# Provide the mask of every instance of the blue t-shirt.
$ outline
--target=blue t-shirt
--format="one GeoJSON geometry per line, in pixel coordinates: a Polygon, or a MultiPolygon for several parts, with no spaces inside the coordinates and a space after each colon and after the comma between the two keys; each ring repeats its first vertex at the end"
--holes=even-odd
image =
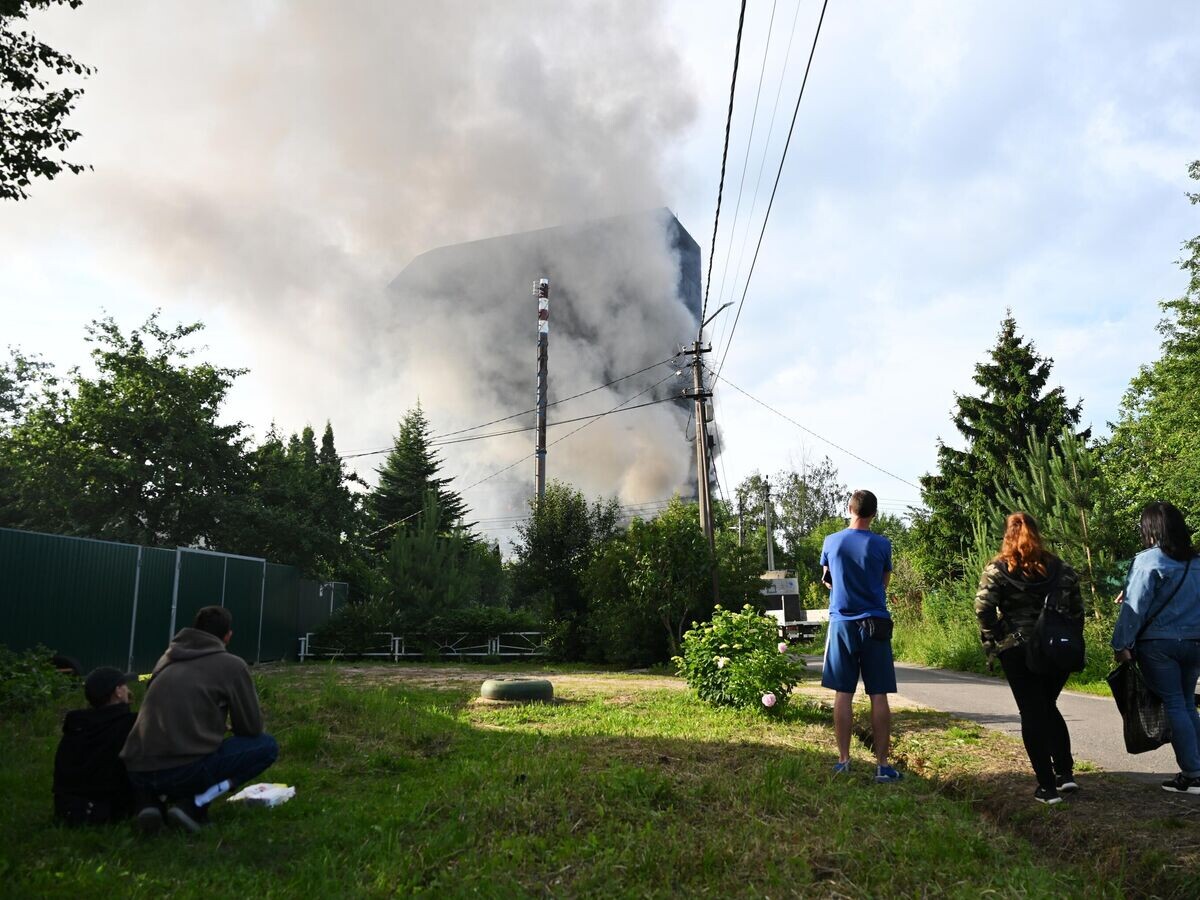
{"type": "Polygon", "coordinates": [[[832,583],[829,612],[831,621],[863,619],[869,617],[890,617],[886,607],[886,594],[883,581],[884,574],[892,570],[891,543],[887,538],[872,531],[847,528],[825,538],[819,564],[829,567],[832,583]]]}

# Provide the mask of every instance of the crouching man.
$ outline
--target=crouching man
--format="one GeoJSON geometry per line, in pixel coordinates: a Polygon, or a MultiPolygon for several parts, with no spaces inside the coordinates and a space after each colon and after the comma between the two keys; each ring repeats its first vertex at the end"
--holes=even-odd
{"type": "MultiPolygon", "coordinates": [[[[225,648],[233,634],[231,613],[222,607],[209,606],[199,610],[191,627],[180,630],[156,665],[135,724],[120,754],[135,788],[166,799],[166,821],[195,833],[207,823],[209,803],[267,769],[278,756],[278,744],[265,732],[257,694],[247,664],[225,648]],[[232,735],[226,738],[227,718],[232,735]]],[[[140,831],[155,831],[163,824],[163,810],[157,803],[148,803],[137,810],[136,823],[140,831]]]]}

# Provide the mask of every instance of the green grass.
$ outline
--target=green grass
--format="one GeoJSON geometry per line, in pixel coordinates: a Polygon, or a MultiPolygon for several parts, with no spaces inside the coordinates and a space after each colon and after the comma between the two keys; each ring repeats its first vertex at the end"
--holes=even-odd
{"type": "MultiPolygon", "coordinates": [[[[893,640],[893,649],[897,659],[945,669],[1001,676],[999,663],[990,672],[979,639],[978,627],[972,611],[965,608],[954,615],[941,617],[909,615],[898,617],[893,640]]],[[[1105,677],[1113,667],[1112,652],[1108,641],[1111,636],[1112,622],[1090,618],[1085,621],[1086,668],[1082,672],[1072,675],[1066,689],[1106,696],[1110,694],[1105,677]]]]}
{"type": "MultiPolygon", "coordinates": [[[[125,825],[77,831],[51,825],[49,787],[58,711],[0,723],[0,893],[11,897],[289,896],[779,896],[1117,896],[1119,885],[1043,859],[1024,840],[983,821],[969,801],[954,799],[915,773],[899,785],[874,785],[866,749],[855,746],[856,771],[847,779],[832,777],[833,748],[827,711],[797,700],[782,719],[703,706],[683,691],[641,686],[637,677],[604,676],[559,687],[556,705],[481,706],[470,688],[433,689],[372,681],[345,682],[340,666],[297,666],[258,676],[270,727],[282,744],[281,760],[263,778],[296,785],[297,798],[274,810],[218,804],[213,826],[194,838],[173,832],[142,840],[125,825]]],[[[967,748],[979,735],[968,727],[953,737],[967,748]]],[[[402,674],[405,667],[380,667],[383,673],[402,674]]]]}

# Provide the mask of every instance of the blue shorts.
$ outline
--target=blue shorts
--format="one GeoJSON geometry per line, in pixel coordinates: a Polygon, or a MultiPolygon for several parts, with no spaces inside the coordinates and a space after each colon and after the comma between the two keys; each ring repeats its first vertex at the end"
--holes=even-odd
{"type": "Polygon", "coordinates": [[[868,695],[895,693],[897,688],[891,643],[863,636],[859,621],[838,620],[829,622],[822,675],[822,686],[840,692],[855,693],[861,675],[865,690],[868,695]]]}

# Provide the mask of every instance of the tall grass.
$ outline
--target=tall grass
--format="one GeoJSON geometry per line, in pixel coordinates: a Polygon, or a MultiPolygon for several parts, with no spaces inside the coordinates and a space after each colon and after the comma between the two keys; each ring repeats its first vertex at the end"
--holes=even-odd
{"type": "MultiPolygon", "coordinates": [[[[987,661],[980,641],[978,625],[974,610],[977,575],[969,574],[959,579],[924,588],[917,601],[897,604],[893,610],[896,627],[892,646],[897,658],[936,667],[968,672],[988,673],[987,661]]],[[[1072,676],[1067,687],[1092,692],[1106,692],[1105,677],[1113,665],[1110,641],[1115,615],[1112,610],[1099,609],[1096,614],[1089,614],[1085,620],[1086,665],[1083,671],[1072,676]]],[[[979,573],[989,557],[970,560],[979,567],[966,571],[979,573]]]]}

